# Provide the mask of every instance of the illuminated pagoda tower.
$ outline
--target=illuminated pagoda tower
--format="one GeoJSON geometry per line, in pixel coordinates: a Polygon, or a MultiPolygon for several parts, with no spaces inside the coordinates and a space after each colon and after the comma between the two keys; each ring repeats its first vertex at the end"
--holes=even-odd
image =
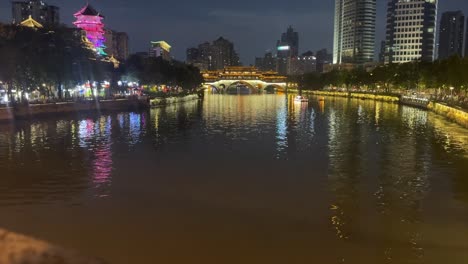
{"type": "Polygon", "coordinates": [[[86,6],[76,13],[74,15],[77,20],[74,23],[77,27],[85,31],[87,39],[92,43],[97,54],[101,56],[106,56],[105,50],[104,25],[102,22],[103,16],[92,7],[91,5],[87,4],[86,6]]]}

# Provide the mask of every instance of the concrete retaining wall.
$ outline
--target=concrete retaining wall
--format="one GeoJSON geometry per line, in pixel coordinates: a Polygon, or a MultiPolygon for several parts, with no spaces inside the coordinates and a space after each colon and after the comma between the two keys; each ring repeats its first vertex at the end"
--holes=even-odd
{"type": "Polygon", "coordinates": [[[451,107],[447,106],[446,105],[434,102],[431,102],[428,107],[428,109],[440,115],[445,117],[454,122],[465,127],[466,128],[468,128],[468,112],[464,111],[464,110],[451,107]]]}
{"type": "Polygon", "coordinates": [[[382,101],[389,102],[397,103],[401,100],[398,96],[373,94],[363,93],[341,92],[318,91],[307,91],[305,90],[301,92],[304,93],[309,93],[314,95],[325,96],[342,97],[351,98],[382,101]]]}
{"type": "Polygon", "coordinates": [[[149,107],[149,104],[146,99],[138,100],[118,99],[120,100],[105,100],[97,102],[95,101],[69,102],[64,103],[42,104],[23,106],[18,106],[14,108],[14,118],[27,118],[35,116],[54,114],[60,114],[77,112],[92,111],[125,110],[131,110],[149,107]]]}
{"type": "Polygon", "coordinates": [[[25,263],[30,264],[58,263],[63,264],[104,264],[103,261],[80,255],[79,253],[56,246],[43,241],[10,232],[6,230],[0,229],[0,264],[21,264],[25,263]]]}
{"type": "Polygon", "coordinates": [[[366,94],[362,93],[342,92],[314,91],[301,91],[304,93],[308,93],[316,95],[327,96],[334,96],[352,98],[369,99],[381,101],[398,103],[433,111],[435,113],[445,117],[454,122],[468,129],[468,113],[462,109],[452,107],[442,104],[434,102],[406,97],[399,98],[398,96],[384,95],[366,94]]]}

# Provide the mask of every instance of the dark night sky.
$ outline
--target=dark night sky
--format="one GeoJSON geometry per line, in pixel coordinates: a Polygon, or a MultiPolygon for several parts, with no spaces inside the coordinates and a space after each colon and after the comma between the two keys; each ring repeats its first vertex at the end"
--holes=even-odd
{"type": "MultiPolygon", "coordinates": [[[[276,41],[286,29],[288,25],[292,25],[300,34],[300,51],[317,50],[321,48],[332,49],[334,5],[334,0],[238,0],[234,1],[202,0],[193,1],[187,0],[163,1],[135,0],[90,0],[90,3],[106,17],[105,22],[108,28],[129,33],[130,39],[131,51],[147,51],[149,40],[167,40],[173,47],[173,55],[180,60],[184,60],[186,48],[196,45],[206,40],[213,40],[221,35],[233,41],[243,63],[248,64],[253,63],[255,56],[262,56],[265,50],[274,48],[276,41]]],[[[86,4],[86,0],[45,0],[50,4],[55,4],[61,8],[61,21],[69,25],[74,19],[72,14],[86,4]]],[[[468,0],[439,0],[439,14],[448,10],[461,10],[468,15],[468,0]]],[[[385,24],[386,0],[378,0],[377,44],[384,36],[385,24]]],[[[0,0],[0,22],[11,22],[11,5],[9,0],[0,0]]]]}

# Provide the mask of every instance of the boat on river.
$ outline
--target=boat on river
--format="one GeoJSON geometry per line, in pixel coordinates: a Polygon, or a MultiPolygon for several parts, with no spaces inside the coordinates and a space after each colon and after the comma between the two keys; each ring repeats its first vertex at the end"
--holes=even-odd
{"type": "Polygon", "coordinates": [[[308,98],[306,98],[302,96],[299,95],[295,97],[294,100],[296,102],[305,103],[309,101],[308,98]]]}

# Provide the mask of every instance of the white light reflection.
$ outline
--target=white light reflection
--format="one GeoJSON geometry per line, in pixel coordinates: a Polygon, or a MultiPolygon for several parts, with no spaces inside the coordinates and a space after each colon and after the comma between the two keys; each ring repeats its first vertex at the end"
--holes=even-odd
{"type": "Polygon", "coordinates": [[[287,148],[288,144],[287,140],[287,118],[288,112],[287,107],[287,103],[288,102],[284,101],[279,105],[277,112],[276,137],[277,149],[276,147],[277,152],[277,156],[278,160],[280,158],[280,154],[284,152],[287,148]]]}

